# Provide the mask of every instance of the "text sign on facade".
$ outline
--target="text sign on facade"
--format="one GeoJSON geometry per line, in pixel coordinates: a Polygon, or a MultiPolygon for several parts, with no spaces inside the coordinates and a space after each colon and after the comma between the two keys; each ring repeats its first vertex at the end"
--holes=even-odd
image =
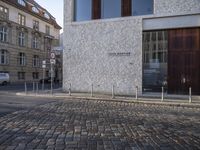
{"type": "Polygon", "coordinates": [[[129,52],[115,52],[111,53],[108,53],[109,56],[130,56],[131,53],[129,52]]]}

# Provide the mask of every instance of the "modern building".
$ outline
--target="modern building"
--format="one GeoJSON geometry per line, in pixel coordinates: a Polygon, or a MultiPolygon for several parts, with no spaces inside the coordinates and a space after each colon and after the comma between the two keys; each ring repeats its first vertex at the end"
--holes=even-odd
{"type": "Polygon", "coordinates": [[[140,92],[145,92],[149,91],[154,92],[160,91],[161,87],[164,86],[168,93],[179,94],[188,93],[191,86],[193,94],[200,94],[200,0],[83,0],[65,0],[64,32],[64,77],[63,86],[66,91],[69,87],[69,84],[72,84],[72,91],[85,92],[89,92],[93,83],[94,92],[106,93],[110,93],[114,84],[116,94],[125,94],[130,95],[135,93],[135,87],[137,86],[140,92]]]}
{"type": "MultiPolygon", "coordinates": [[[[57,24],[56,20],[48,11],[33,0],[0,0],[0,72],[5,72],[10,74],[11,83],[16,82],[20,82],[37,80],[42,79],[43,76],[42,61],[45,60],[49,63],[50,53],[53,47],[59,45],[59,36],[61,27],[57,24]]],[[[46,76],[50,75],[49,74],[49,64],[45,70],[46,76]]]]}

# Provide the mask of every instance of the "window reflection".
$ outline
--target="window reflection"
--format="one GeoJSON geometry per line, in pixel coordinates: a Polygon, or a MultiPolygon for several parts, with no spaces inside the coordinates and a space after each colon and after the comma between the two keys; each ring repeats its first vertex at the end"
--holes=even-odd
{"type": "Polygon", "coordinates": [[[133,16],[142,15],[153,14],[153,0],[132,0],[132,14],[133,16]]]}
{"type": "Polygon", "coordinates": [[[111,18],[120,17],[121,15],[121,0],[102,0],[101,3],[102,4],[101,11],[101,15],[102,17],[100,18],[111,18]]]}
{"type": "Polygon", "coordinates": [[[158,92],[161,88],[162,86],[166,86],[167,80],[167,53],[168,49],[167,44],[168,46],[167,33],[168,35],[167,31],[154,31],[152,32],[144,32],[143,35],[143,90],[145,91],[158,92]]]}
{"type": "Polygon", "coordinates": [[[91,9],[92,5],[92,0],[75,0],[75,21],[82,21],[91,20],[92,16],[92,7],[91,9]]]}

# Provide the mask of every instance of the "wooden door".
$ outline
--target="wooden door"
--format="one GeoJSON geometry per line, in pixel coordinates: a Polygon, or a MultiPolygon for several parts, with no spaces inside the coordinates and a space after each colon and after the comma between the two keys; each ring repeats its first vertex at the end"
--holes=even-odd
{"type": "Polygon", "coordinates": [[[200,94],[200,32],[199,28],[192,28],[190,29],[181,29],[169,30],[168,33],[168,85],[168,89],[169,93],[182,94],[188,94],[189,90],[189,87],[192,87],[192,93],[195,94],[200,94]]]}

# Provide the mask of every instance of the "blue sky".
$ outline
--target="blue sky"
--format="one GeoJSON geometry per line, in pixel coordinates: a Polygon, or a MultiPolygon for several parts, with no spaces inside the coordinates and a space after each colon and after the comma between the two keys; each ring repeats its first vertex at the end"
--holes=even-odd
{"type": "Polygon", "coordinates": [[[35,1],[51,13],[51,15],[55,17],[56,19],[56,20],[61,27],[63,27],[63,0],[35,0],[35,1]]]}

